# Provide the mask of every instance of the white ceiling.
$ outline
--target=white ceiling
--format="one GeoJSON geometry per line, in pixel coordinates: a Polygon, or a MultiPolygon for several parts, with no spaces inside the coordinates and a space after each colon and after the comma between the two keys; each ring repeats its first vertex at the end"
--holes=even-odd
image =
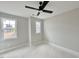
{"type": "MultiPolygon", "coordinates": [[[[24,6],[26,5],[31,6],[37,8],[38,8],[39,4],[39,2],[37,1],[0,1],[0,11],[3,12],[4,12],[15,15],[26,17],[32,16],[37,17],[37,16],[34,16],[36,15],[38,11],[30,9],[25,8],[24,6]],[[32,15],[33,13],[34,15],[32,15]]],[[[57,15],[70,10],[77,8],[79,8],[79,2],[78,1],[74,2],[76,1],[72,2],[71,0],[71,2],[67,1],[69,2],[65,1],[67,2],[63,1],[52,1],[48,3],[45,9],[54,11],[54,13],[50,14],[42,12],[41,12],[40,16],[38,16],[38,18],[46,18],[57,15]]]]}

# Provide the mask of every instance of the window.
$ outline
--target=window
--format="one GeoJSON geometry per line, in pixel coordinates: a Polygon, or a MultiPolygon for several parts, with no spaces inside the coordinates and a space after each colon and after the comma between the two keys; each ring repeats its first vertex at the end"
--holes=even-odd
{"type": "Polygon", "coordinates": [[[4,39],[9,39],[16,38],[16,21],[14,20],[9,20],[3,19],[3,31],[4,39]]]}
{"type": "Polygon", "coordinates": [[[40,33],[41,31],[41,23],[37,21],[36,24],[36,33],[40,33]]]}

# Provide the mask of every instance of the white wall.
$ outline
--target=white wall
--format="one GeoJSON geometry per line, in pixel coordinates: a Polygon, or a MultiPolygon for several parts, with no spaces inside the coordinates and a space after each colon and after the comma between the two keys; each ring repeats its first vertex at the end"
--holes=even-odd
{"type": "MultiPolygon", "coordinates": [[[[17,26],[17,39],[13,39],[5,40],[1,37],[3,37],[1,33],[2,33],[1,22],[0,25],[0,31],[1,29],[0,34],[0,49],[4,50],[2,49],[6,49],[10,47],[14,47],[24,45],[22,46],[27,45],[28,45],[29,40],[28,33],[28,18],[26,18],[18,16],[8,14],[1,12],[0,13],[0,22],[2,19],[3,18],[11,20],[9,19],[14,20],[16,20],[17,24],[16,22],[17,26]]],[[[0,50],[0,51],[1,51],[1,50],[0,50]]]]}
{"type": "Polygon", "coordinates": [[[56,44],[60,46],[74,50],[79,52],[79,8],[73,10],[72,11],[66,12],[62,14],[52,17],[51,17],[46,20],[45,20],[44,24],[45,23],[44,25],[45,29],[45,33],[46,37],[50,43],[56,44]]]}
{"type": "MultiPolygon", "coordinates": [[[[29,38],[29,30],[30,32],[29,23],[29,18],[22,17],[9,14],[1,12],[0,13],[0,49],[4,51],[5,50],[8,48],[16,47],[17,48],[19,46],[29,46],[30,43],[31,43],[32,46],[33,45],[38,45],[44,43],[45,43],[44,36],[44,27],[43,20],[38,18],[32,17],[30,17],[30,22],[31,20],[30,24],[31,22],[31,42],[30,41],[29,38]],[[16,20],[16,22],[17,28],[16,26],[17,30],[17,39],[12,39],[4,40],[3,37],[2,32],[3,34],[2,26],[1,22],[3,18],[6,19],[12,20],[16,20]],[[36,23],[35,22],[37,21],[41,22],[41,33],[40,34],[36,34],[35,32],[36,30],[36,23]]],[[[1,52],[1,51],[0,50],[0,52],[1,52]]]]}

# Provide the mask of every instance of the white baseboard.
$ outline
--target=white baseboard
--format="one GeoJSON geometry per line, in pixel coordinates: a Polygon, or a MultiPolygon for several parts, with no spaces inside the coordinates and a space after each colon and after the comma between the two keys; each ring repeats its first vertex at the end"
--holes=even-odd
{"type": "Polygon", "coordinates": [[[79,52],[75,51],[71,49],[66,48],[56,44],[50,43],[49,44],[53,46],[66,52],[72,55],[79,57],[79,52]]]}
{"type": "Polygon", "coordinates": [[[5,54],[3,53],[9,52],[13,50],[17,49],[21,47],[25,47],[27,45],[23,44],[18,44],[18,45],[10,47],[3,49],[0,50],[0,54],[5,54]]]}
{"type": "Polygon", "coordinates": [[[26,44],[22,43],[19,44],[11,47],[5,49],[1,49],[0,52],[0,58],[4,58],[4,54],[12,51],[17,49],[22,48],[27,46],[28,47],[26,44]]]}

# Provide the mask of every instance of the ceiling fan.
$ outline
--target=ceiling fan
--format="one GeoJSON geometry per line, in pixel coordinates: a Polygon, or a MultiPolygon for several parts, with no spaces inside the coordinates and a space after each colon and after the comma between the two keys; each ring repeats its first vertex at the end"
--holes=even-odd
{"type": "Polygon", "coordinates": [[[46,13],[53,13],[53,11],[47,10],[44,9],[48,3],[50,1],[43,1],[42,3],[42,1],[38,3],[40,4],[39,8],[29,7],[31,6],[25,6],[25,8],[33,9],[34,10],[38,10],[37,16],[41,15],[40,14],[40,11],[42,11],[46,13]]]}

